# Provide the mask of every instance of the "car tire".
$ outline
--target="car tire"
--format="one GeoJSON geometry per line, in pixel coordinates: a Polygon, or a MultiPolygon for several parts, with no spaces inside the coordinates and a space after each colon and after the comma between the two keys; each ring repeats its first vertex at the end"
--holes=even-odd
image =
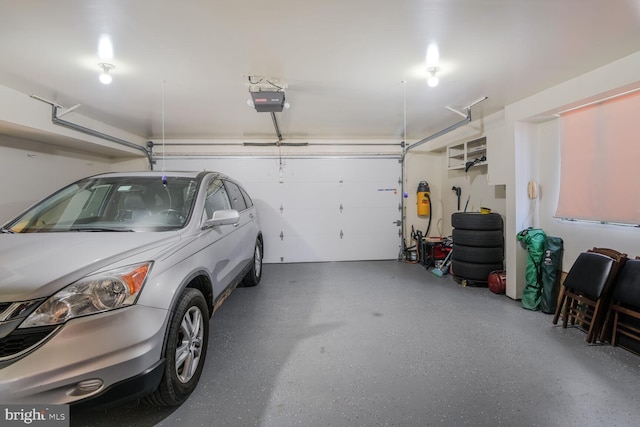
{"type": "Polygon", "coordinates": [[[454,228],[466,230],[503,230],[503,220],[501,215],[497,213],[484,214],[477,212],[457,212],[452,214],[451,221],[454,228]]]}
{"type": "Polygon", "coordinates": [[[465,262],[482,264],[501,263],[503,260],[503,246],[493,247],[478,247],[459,245],[455,245],[452,255],[452,259],[465,262]]]}
{"type": "Polygon", "coordinates": [[[503,265],[502,263],[485,264],[478,264],[455,260],[452,260],[452,268],[455,275],[459,278],[487,284],[489,274],[493,271],[502,269],[503,265]]]}
{"type": "Polygon", "coordinates": [[[452,232],[452,237],[454,245],[460,245],[476,247],[494,247],[503,246],[504,240],[502,230],[482,230],[482,231],[458,229],[454,229],[452,232]]]}
{"type": "Polygon", "coordinates": [[[241,287],[250,287],[257,286],[261,280],[263,259],[263,246],[261,240],[257,238],[254,251],[253,262],[250,270],[245,276],[240,284],[241,287]]]}
{"type": "Polygon", "coordinates": [[[197,289],[187,288],[182,294],[175,309],[175,313],[170,322],[167,339],[166,347],[164,351],[165,363],[164,374],[159,386],[155,392],[146,398],[147,403],[157,406],[177,406],[184,402],[197,386],[204,364],[208,345],[209,325],[209,314],[206,302],[201,292],[197,289]]]}

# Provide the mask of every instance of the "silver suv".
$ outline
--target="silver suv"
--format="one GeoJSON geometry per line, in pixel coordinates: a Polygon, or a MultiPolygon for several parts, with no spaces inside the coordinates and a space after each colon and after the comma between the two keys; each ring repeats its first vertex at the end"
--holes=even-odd
{"type": "Polygon", "coordinates": [[[206,355],[209,331],[209,318],[237,285],[254,286],[261,280],[263,243],[256,210],[250,197],[240,185],[222,174],[212,172],[188,173],[137,172],[104,174],[77,181],[44,199],[2,227],[0,237],[0,403],[62,404],[115,402],[143,396],[152,404],[167,406],[181,404],[197,386],[206,355]]]}

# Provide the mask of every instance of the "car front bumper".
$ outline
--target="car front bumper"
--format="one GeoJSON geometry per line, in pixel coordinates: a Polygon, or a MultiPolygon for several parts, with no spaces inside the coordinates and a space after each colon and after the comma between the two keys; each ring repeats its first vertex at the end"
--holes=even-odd
{"type": "MultiPolygon", "coordinates": [[[[166,310],[137,305],[100,314],[74,319],[63,326],[43,343],[30,353],[0,369],[0,402],[7,404],[19,403],[28,404],[70,404],[99,396],[115,385],[150,372],[157,372],[162,360],[162,351],[168,314],[166,310]]],[[[130,390],[134,395],[139,390],[130,390]]]]}

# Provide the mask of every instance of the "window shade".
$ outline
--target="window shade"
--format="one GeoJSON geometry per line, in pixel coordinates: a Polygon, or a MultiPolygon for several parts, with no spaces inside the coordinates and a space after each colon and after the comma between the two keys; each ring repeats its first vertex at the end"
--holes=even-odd
{"type": "Polygon", "coordinates": [[[565,113],[561,115],[561,158],[560,189],[556,217],[626,224],[640,224],[640,92],[633,93],[565,113]]]}

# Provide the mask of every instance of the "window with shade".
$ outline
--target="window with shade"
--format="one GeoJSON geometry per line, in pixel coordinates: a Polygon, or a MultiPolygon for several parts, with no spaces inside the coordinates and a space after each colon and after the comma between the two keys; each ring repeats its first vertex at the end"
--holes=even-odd
{"type": "Polygon", "coordinates": [[[567,219],[640,226],[640,123],[640,90],[561,114],[561,160],[560,189],[556,217],[567,219]]]}

